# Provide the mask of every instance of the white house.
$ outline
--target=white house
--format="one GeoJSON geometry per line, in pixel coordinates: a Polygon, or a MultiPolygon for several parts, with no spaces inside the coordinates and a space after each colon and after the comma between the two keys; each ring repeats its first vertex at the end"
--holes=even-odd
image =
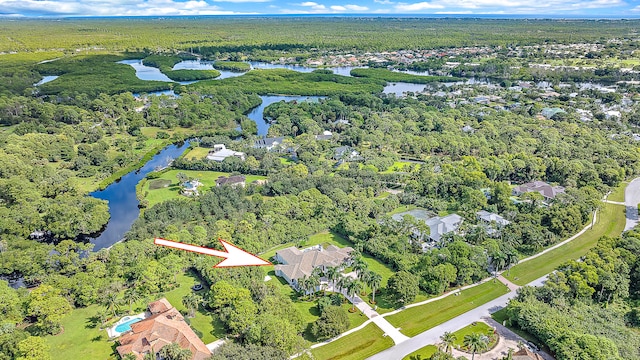
{"type": "Polygon", "coordinates": [[[245,153],[236,151],[229,149],[228,150],[224,144],[216,144],[213,149],[209,153],[206,158],[210,160],[221,162],[228,157],[236,157],[242,159],[240,160],[245,160],[245,153]]]}
{"type": "Polygon", "coordinates": [[[439,216],[428,219],[426,222],[430,229],[430,237],[434,242],[439,242],[442,236],[449,233],[457,231],[463,221],[462,217],[454,213],[443,217],[439,217],[439,216]]]}

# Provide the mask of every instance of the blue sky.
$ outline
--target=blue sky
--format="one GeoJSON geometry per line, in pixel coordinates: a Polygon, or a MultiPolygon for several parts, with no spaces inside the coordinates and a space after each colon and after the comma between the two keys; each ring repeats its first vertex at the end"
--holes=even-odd
{"type": "Polygon", "coordinates": [[[0,0],[0,14],[4,16],[152,16],[199,15],[268,14],[370,14],[375,15],[386,14],[425,15],[429,14],[500,15],[517,15],[528,14],[540,17],[550,16],[575,17],[640,17],[640,0],[408,0],[316,0],[312,1],[276,0],[0,0]]]}

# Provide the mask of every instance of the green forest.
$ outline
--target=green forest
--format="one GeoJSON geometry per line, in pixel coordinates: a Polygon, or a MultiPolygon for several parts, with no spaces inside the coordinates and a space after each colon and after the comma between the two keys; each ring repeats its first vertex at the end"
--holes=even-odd
{"type": "MultiPolygon", "coordinates": [[[[174,18],[158,21],[127,19],[0,20],[0,99],[0,359],[119,358],[105,331],[123,316],[144,312],[148,303],[166,296],[184,315],[201,340],[228,339],[211,359],[253,359],[326,358],[309,347],[362,325],[367,317],[346,299],[358,295],[384,314],[508,271],[522,259],[557,244],[591,224],[594,212],[604,213],[602,198],[640,174],[640,149],[635,133],[640,122],[640,86],[629,81],[635,72],[601,63],[596,69],[558,70],[528,65],[536,62],[561,63],[554,46],[589,43],[597,50],[584,50],[586,59],[614,58],[635,61],[637,21],[428,19],[174,18]],[[275,252],[290,246],[353,246],[348,268],[356,279],[342,277],[340,266],[312,272],[295,291],[269,267],[213,268],[220,259],[154,246],[154,237],[220,249],[219,238],[274,262],[275,252]],[[123,241],[95,252],[87,239],[101,232],[110,219],[108,203],[89,195],[137,169],[167,145],[190,141],[190,149],[165,169],[154,169],[136,188],[141,212],[123,241]],[[326,63],[307,73],[281,69],[250,69],[249,60],[302,65],[313,59],[332,59],[338,55],[360,61],[350,76],[335,74],[326,63]],[[269,138],[282,137],[280,148],[259,147],[258,125],[246,116],[262,102],[262,95],[321,95],[317,101],[280,101],[267,106],[263,115],[269,138]],[[246,186],[208,186],[193,197],[180,195],[181,187],[198,173],[247,176],[246,186]],[[433,243],[426,222],[403,214],[414,209],[434,216],[460,215],[461,226],[433,243]],[[216,69],[243,72],[241,76],[219,79],[219,70],[172,70],[181,60],[212,60],[216,69]],[[134,68],[118,61],[135,59],[162,72],[174,82],[140,80],[134,68]],[[563,188],[551,197],[535,192],[516,193],[516,186],[536,181],[563,188]],[[244,154],[218,162],[204,158],[220,144],[244,154]],[[484,210],[508,220],[505,226],[483,223],[477,212],[484,210]],[[404,82],[425,87],[396,96],[386,88],[404,82]],[[410,50],[426,50],[430,55],[409,63],[399,56],[410,50]],[[323,289],[321,279],[346,292],[348,297],[323,289]],[[430,72],[429,76],[398,72],[407,69],[430,72]],[[58,76],[55,80],[35,86],[45,76],[58,76]],[[171,89],[176,96],[148,94],[171,89]],[[194,283],[202,283],[203,290],[191,291],[194,283]],[[12,287],[17,278],[26,286],[12,287]]],[[[543,287],[524,287],[507,307],[509,323],[544,343],[556,358],[638,359],[639,235],[633,231],[599,240],[583,259],[568,259],[543,287]]],[[[379,334],[376,346],[392,346],[379,334]]]]}

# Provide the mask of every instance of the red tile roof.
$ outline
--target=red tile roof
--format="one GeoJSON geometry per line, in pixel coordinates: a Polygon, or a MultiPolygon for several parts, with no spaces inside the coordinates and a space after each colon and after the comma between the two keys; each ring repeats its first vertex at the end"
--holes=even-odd
{"type": "Polygon", "coordinates": [[[181,348],[190,350],[192,354],[191,360],[203,360],[208,358],[212,354],[205,345],[197,336],[186,322],[181,314],[164,298],[149,304],[149,310],[153,315],[143,320],[131,325],[131,330],[123,335],[119,340],[120,346],[116,348],[121,357],[128,353],[133,353],[139,359],[143,359],[144,355],[152,351],[157,353],[163,346],[173,343],[177,343],[181,348]]]}

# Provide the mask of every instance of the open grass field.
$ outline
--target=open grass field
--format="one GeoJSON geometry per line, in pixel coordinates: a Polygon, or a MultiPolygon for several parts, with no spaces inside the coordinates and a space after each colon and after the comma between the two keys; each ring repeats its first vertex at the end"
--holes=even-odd
{"type": "Polygon", "coordinates": [[[624,206],[605,203],[599,212],[597,221],[592,229],[588,230],[580,236],[572,241],[541,256],[513,267],[509,272],[504,274],[506,278],[518,285],[524,285],[549,273],[568,260],[577,259],[586,254],[590,249],[596,245],[599,238],[603,236],[619,236],[624,229],[626,219],[624,206]]]}
{"type": "Polygon", "coordinates": [[[612,190],[611,195],[610,193],[606,200],[620,202],[624,202],[625,198],[625,191],[628,184],[628,182],[622,182],[619,186],[612,190]]]}
{"type": "Polygon", "coordinates": [[[337,340],[321,347],[312,350],[312,353],[317,360],[361,360],[386,349],[394,345],[390,337],[383,337],[383,332],[375,324],[371,323],[366,326],[362,329],[337,340]]]}
{"type": "Polygon", "coordinates": [[[197,147],[190,149],[184,156],[185,159],[190,160],[199,160],[205,158],[212,149],[203,147],[197,147]]]}
{"type": "Polygon", "coordinates": [[[67,316],[62,321],[64,332],[54,336],[47,336],[46,339],[51,348],[51,355],[53,359],[120,359],[114,352],[116,346],[114,342],[108,340],[108,336],[106,330],[100,330],[100,322],[96,316],[97,312],[101,309],[99,305],[93,305],[88,307],[75,309],[67,316]]]}
{"type": "MultiPolygon", "coordinates": [[[[464,338],[467,335],[477,333],[481,334],[486,335],[493,331],[492,327],[483,322],[477,322],[474,324],[470,324],[463,328],[453,333],[456,337],[455,345],[461,347],[463,346],[464,338]]],[[[496,342],[488,344],[490,349],[495,343],[496,342]]]]}
{"type": "MultiPolygon", "coordinates": [[[[149,193],[144,197],[149,203],[150,207],[160,202],[180,197],[181,187],[177,178],[177,174],[181,172],[188,176],[199,180],[203,185],[197,188],[201,194],[212,187],[216,186],[215,181],[219,176],[229,176],[229,173],[210,171],[173,170],[168,170],[161,175],[158,179],[154,179],[147,181],[142,188],[143,193],[149,193]],[[157,186],[159,180],[171,180],[168,186],[155,189],[151,189],[157,186]]],[[[247,184],[259,179],[267,179],[263,176],[253,175],[245,175],[247,184]]]]}
{"type": "Polygon", "coordinates": [[[386,170],[381,172],[382,173],[404,172],[408,172],[413,171],[418,172],[420,169],[421,164],[416,164],[408,162],[402,161],[395,161],[393,165],[391,166],[386,170]]]}
{"type": "Polygon", "coordinates": [[[509,292],[507,287],[499,282],[489,281],[480,285],[462,291],[459,296],[452,295],[440,300],[407,309],[385,318],[396,327],[400,327],[403,334],[412,337],[418,334],[464,313],[478,306],[494,299],[509,292]]]}
{"type": "Polygon", "coordinates": [[[437,347],[434,345],[428,345],[424,347],[409,354],[402,359],[405,360],[419,360],[417,359],[424,360],[429,359],[433,354],[437,352],[437,347]]]}

